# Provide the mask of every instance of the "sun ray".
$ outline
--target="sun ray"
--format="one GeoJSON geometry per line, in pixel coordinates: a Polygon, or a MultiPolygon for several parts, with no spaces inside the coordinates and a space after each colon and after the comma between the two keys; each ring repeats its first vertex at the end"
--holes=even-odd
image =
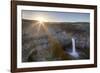
{"type": "Polygon", "coordinates": [[[41,28],[41,25],[43,24],[38,23],[37,32],[38,34],[41,28]]]}
{"type": "Polygon", "coordinates": [[[47,19],[43,17],[38,17],[34,19],[37,20],[40,24],[48,21],[47,20],[47,19]]]}

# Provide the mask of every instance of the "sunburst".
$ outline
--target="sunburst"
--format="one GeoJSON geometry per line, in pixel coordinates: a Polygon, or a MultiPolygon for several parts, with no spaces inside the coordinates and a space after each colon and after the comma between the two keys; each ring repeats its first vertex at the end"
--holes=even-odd
{"type": "Polygon", "coordinates": [[[44,24],[42,23],[47,22],[47,19],[43,17],[37,17],[36,19],[40,24],[44,24]]]}

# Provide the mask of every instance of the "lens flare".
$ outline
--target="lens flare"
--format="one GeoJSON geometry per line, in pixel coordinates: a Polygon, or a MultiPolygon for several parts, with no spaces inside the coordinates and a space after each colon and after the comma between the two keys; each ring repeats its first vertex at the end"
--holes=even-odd
{"type": "Polygon", "coordinates": [[[43,17],[37,17],[36,20],[41,24],[45,22],[47,22],[47,20],[43,17]]]}

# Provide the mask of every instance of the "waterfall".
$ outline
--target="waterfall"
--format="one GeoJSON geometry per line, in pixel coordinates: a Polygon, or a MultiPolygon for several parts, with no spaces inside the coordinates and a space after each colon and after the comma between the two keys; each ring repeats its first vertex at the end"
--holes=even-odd
{"type": "Polygon", "coordinates": [[[76,53],[75,43],[75,39],[73,37],[72,39],[72,53],[76,53]]]}
{"type": "Polygon", "coordinates": [[[79,55],[77,51],[76,50],[75,44],[75,40],[76,39],[72,38],[72,52],[69,54],[73,56],[73,57],[77,57],[75,58],[79,57],[79,55]]]}

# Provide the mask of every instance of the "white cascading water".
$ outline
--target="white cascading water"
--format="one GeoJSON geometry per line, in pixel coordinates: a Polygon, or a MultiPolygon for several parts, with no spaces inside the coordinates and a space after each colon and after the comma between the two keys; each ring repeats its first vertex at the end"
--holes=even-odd
{"type": "Polygon", "coordinates": [[[77,51],[76,52],[75,44],[75,40],[76,39],[72,38],[72,52],[70,54],[75,57],[79,57],[79,55],[77,51]]]}
{"type": "Polygon", "coordinates": [[[75,53],[76,53],[75,43],[75,39],[73,37],[72,40],[72,52],[75,53]]]}

